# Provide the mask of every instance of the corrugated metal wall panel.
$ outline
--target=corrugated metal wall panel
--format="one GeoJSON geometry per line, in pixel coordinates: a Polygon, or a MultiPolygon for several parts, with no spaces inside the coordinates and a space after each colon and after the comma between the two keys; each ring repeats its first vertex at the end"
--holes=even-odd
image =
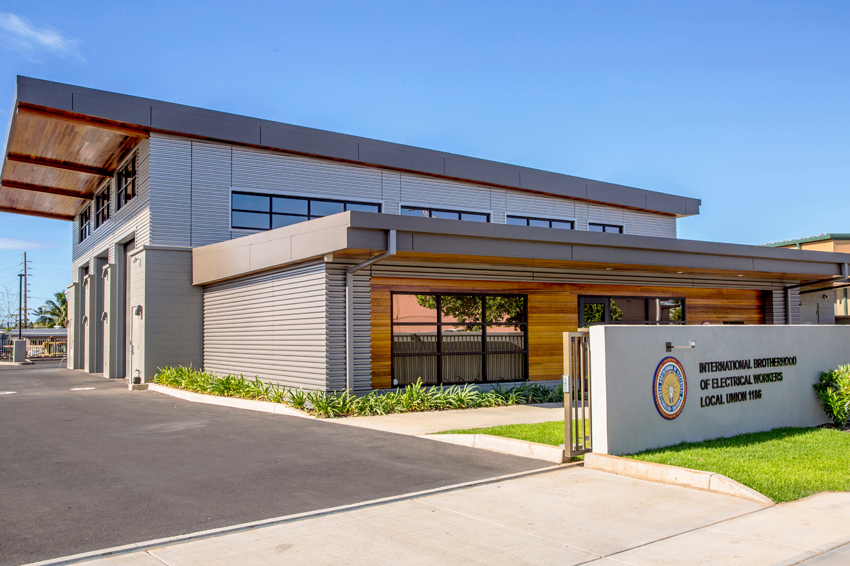
{"type": "Polygon", "coordinates": [[[150,139],[151,156],[150,177],[151,243],[157,245],[187,247],[191,245],[192,203],[192,143],[190,139],[168,136],[152,135],[150,139]]]}
{"type": "Polygon", "coordinates": [[[192,141],[192,204],[191,227],[191,246],[196,247],[220,242],[232,238],[229,229],[230,205],[230,191],[232,172],[232,151],[231,146],[192,141]]]}
{"type": "Polygon", "coordinates": [[[232,153],[232,186],[239,187],[260,189],[278,192],[285,194],[289,193],[314,195],[320,197],[339,198],[380,202],[382,197],[381,169],[357,166],[326,160],[282,154],[282,153],[234,147],[232,153]]]}
{"type": "Polygon", "coordinates": [[[765,324],[786,324],[785,291],[781,285],[776,285],[770,291],[765,292],[765,324]]]}
{"type": "Polygon", "coordinates": [[[624,210],[623,214],[624,218],[624,233],[629,234],[660,237],[677,238],[677,220],[675,217],[629,210],[624,210]]]}
{"type": "Polygon", "coordinates": [[[383,203],[382,212],[389,214],[400,214],[400,190],[401,183],[400,178],[400,174],[392,171],[382,171],[381,175],[382,183],[382,195],[383,203]]]}
{"type": "MultiPolygon", "coordinates": [[[[587,221],[591,223],[606,223],[625,226],[625,218],[624,209],[619,208],[602,206],[593,204],[587,204],[587,221]]],[[[629,231],[630,226],[626,228],[626,233],[634,233],[629,231]]]]}
{"type": "Polygon", "coordinates": [[[443,208],[490,212],[493,223],[504,223],[506,214],[555,218],[576,219],[576,229],[587,229],[587,220],[625,224],[626,233],[656,236],[675,237],[675,218],[512,190],[501,189],[452,180],[435,178],[276,152],[155,135],[154,139],[164,151],[170,143],[175,144],[173,155],[158,152],[154,159],[163,161],[153,179],[158,182],[168,170],[175,178],[169,181],[180,189],[169,196],[156,197],[154,220],[157,242],[174,242],[185,239],[185,230],[190,230],[190,246],[200,246],[253,233],[249,231],[229,231],[230,208],[229,188],[297,195],[380,202],[385,213],[399,214],[401,205],[418,205],[443,208]],[[185,144],[190,144],[190,198],[192,214],[187,227],[185,216],[181,219],[176,212],[182,204],[160,212],[159,202],[184,198],[186,183],[185,144]]]}
{"type": "Polygon", "coordinates": [[[460,182],[410,174],[401,173],[401,205],[408,205],[476,211],[491,211],[490,188],[460,182]]]}
{"type": "MultiPolygon", "coordinates": [[[[345,270],[356,261],[327,264],[327,276],[328,302],[327,315],[328,325],[327,330],[328,350],[327,354],[328,386],[329,390],[344,390],[346,386],[345,357],[345,270]]],[[[353,340],[354,354],[354,391],[363,392],[371,390],[371,277],[367,269],[354,273],[354,310],[353,317],[354,336],[353,340]]]]}
{"type": "Polygon", "coordinates": [[[799,288],[796,288],[789,290],[790,316],[790,324],[802,324],[802,315],[801,302],[799,288]]]}
{"type": "Polygon", "coordinates": [[[316,262],[305,265],[209,286],[204,289],[204,368],[220,374],[242,374],[249,378],[256,376],[288,386],[309,389],[326,389],[328,360],[326,311],[328,303],[326,288],[327,283],[324,263],[316,262]]]}
{"type": "Polygon", "coordinates": [[[549,218],[576,219],[576,202],[571,200],[514,191],[506,191],[506,210],[508,215],[527,216],[549,218]]]}
{"type": "Polygon", "coordinates": [[[150,239],[150,220],[149,216],[150,204],[150,140],[141,140],[136,149],[137,169],[137,182],[136,197],[119,210],[115,211],[115,190],[114,183],[110,183],[111,196],[110,201],[111,212],[110,217],[104,224],[92,231],[91,235],[82,242],[79,242],[78,220],[72,221],[72,282],[78,282],[78,268],[90,261],[93,256],[105,251],[109,253],[110,261],[114,261],[112,248],[115,241],[130,232],[135,232],[137,246],[148,244],[150,239]]]}

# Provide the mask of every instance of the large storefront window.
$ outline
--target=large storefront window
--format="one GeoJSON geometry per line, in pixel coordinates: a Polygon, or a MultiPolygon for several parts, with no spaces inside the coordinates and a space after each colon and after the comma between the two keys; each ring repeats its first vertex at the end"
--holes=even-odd
{"type": "Polygon", "coordinates": [[[579,313],[582,318],[580,327],[585,327],[597,324],[684,324],[686,320],[685,299],[681,298],[612,297],[579,297],[579,313]]]}
{"type": "Polygon", "coordinates": [[[528,374],[527,295],[433,294],[405,294],[397,293],[392,295],[392,362],[393,386],[404,386],[420,380],[427,385],[517,381],[526,379],[528,374]]]}

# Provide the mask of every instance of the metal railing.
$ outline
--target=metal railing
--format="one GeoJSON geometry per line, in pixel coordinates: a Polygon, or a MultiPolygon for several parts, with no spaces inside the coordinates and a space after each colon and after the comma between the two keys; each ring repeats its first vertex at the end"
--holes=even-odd
{"type": "Polygon", "coordinates": [[[565,421],[565,457],[567,461],[578,455],[592,452],[591,416],[591,405],[590,354],[589,331],[564,332],[564,399],[565,421]]]}
{"type": "MultiPolygon", "coordinates": [[[[395,356],[393,361],[394,367],[394,376],[400,386],[414,383],[420,378],[425,385],[437,384],[437,336],[432,333],[411,333],[409,334],[396,334],[393,338],[393,354],[423,354],[419,356],[395,356]]],[[[476,354],[458,355],[449,355],[455,352],[482,352],[482,335],[481,331],[442,335],[442,351],[443,355],[442,368],[444,382],[482,382],[482,357],[476,354]]],[[[524,338],[522,334],[487,335],[486,348],[488,355],[488,376],[498,376],[502,380],[514,379],[520,381],[524,379],[524,354],[520,352],[523,348],[524,338]]]]}
{"type": "MultiPolygon", "coordinates": [[[[25,338],[26,342],[26,358],[60,358],[67,355],[67,340],[58,340],[51,337],[49,338],[25,338]]],[[[11,359],[13,355],[13,336],[6,336],[0,339],[0,359],[11,359]]]]}

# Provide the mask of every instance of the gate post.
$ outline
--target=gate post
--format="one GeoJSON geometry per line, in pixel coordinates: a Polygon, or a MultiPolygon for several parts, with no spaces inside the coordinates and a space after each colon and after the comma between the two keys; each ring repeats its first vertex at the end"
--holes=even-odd
{"type": "Polygon", "coordinates": [[[564,453],[566,461],[570,461],[575,456],[587,453],[592,451],[590,368],[589,330],[563,333],[564,347],[564,374],[563,374],[565,433],[564,453]]]}

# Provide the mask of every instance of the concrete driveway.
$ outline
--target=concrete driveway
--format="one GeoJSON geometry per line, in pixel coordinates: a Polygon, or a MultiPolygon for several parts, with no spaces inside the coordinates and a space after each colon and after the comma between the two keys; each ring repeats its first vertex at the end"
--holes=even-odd
{"type": "Polygon", "coordinates": [[[0,392],[15,392],[0,395],[0,564],[19,564],[125,544],[408,493],[545,467],[547,463],[389,433],[313,420],[191,403],[151,392],[129,392],[124,381],[110,381],[81,372],[41,366],[0,366],[0,392]]]}
{"type": "Polygon", "coordinates": [[[86,563],[95,566],[239,566],[347,564],[409,566],[493,564],[571,566],[581,564],[600,566],[766,566],[770,565],[845,566],[850,563],[850,493],[825,493],[791,503],[771,505],[720,494],[638,480],[572,466],[493,483],[377,504],[349,511],[282,520],[279,524],[186,542],[153,542],[148,547],[86,563]]]}

